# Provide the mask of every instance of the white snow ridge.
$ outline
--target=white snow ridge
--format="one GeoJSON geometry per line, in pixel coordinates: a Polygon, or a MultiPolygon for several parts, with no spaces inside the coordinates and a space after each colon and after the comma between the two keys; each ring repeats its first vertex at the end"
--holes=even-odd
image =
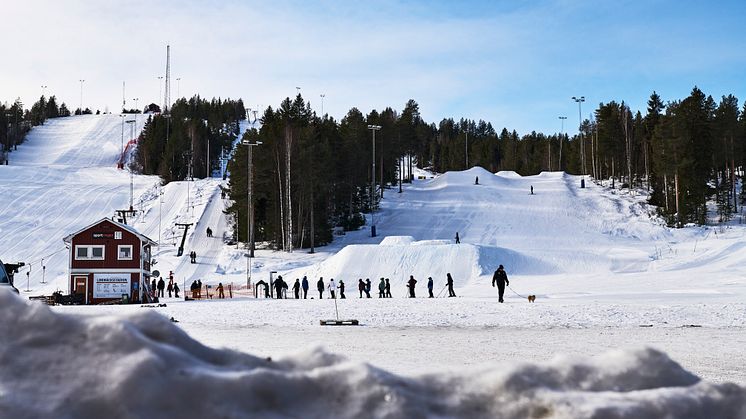
{"type": "Polygon", "coordinates": [[[247,418],[251,417],[290,418],[422,418],[427,417],[504,418],[746,418],[746,389],[734,384],[713,384],[699,380],[662,353],[652,349],[611,353],[589,360],[558,358],[545,364],[527,364],[506,368],[496,359],[492,367],[480,370],[403,377],[317,349],[278,359],[264,359],[233,351],[210,349],[194,340],[154,310],[118,317],[73,316],[51,312],[47,307],[26,302],[6,290],[0,295],[0,384],[0,418],[247,418]]]}

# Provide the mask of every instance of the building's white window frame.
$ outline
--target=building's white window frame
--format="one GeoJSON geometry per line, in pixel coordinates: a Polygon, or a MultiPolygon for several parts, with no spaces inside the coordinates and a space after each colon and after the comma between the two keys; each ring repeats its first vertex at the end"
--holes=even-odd
{"type": "Polygon", "coordinates": [[[105,260],[105,245],[75,245],[75,260],[105,260]],[[98,249],[99,247],[101,250],[101,257],[93,257],[93,249],[98,249]],[[80,256],[78,250],[82,248],[86,248],[86,256],[80,256]]]}
{"type": "Polygon", "coordinates": [[[118,245],[117,254],[118,261],[119,260],[133,260],[133,256],[134,246],[132,245],[118,245]],[[121,252],[123,248],[129,248],[129,257],[123,257],[121,252]]]}

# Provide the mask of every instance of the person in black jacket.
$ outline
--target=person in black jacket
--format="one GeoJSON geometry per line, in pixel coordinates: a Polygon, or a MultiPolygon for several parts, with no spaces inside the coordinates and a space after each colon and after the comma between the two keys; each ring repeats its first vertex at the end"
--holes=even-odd
{"type": "Polygon", "coordinates": [[[428,289],[429,294],[429,298],[434,298],[433,290],[434,284],[432,277],[428,277],[427,287],[428,289]]]}
{"type": "Polygon", "coordinates": [[[390,282],[389,278],[386,278],[385,281],[385,298],[392,298],[390,282]]]}
{"type": "Polygon", "coordinates": [[[447,273],[447,284],[449,295],[449,297],[456,297],[456,295],[453,288],[454,282],[452,277],[450,273],[447,273]]]}
{"type": "Polygon", "coordinates": [[[165,283],[165,282],[162,277],[160,277],[158,283],[157,282],[158,297],[165,297],[164,293],[165,283]]]}
{"type": "Polygon", "coordinates": [[[288,288],[288,286],[282,278],[282,276],[278,276],[276,280],[274,282],[274,286],[276,294],[276,298],[278,299],[282,299],[283,290],[288,288]]]}
{"type": "Polygon", "coordinates": [[[407,283],[407,285],[409,289],[409,297],[412,298],[416,298],[415,293],[415,286],[417,282],[413,277],[414,276],[410,275],[410,279],[407,283]]]}
{"type": "Polygon", "coordinates": [[[363,298],[363,293],[365,290],[365,283],[362,278],[359,278],[358,288],[360,297],[358,298],[363,298]]]}
{"type": "Polygon", "coordinates": [[[504,302],[503,297],[506,285],[510,285],[505,271],[503,265],[499,265],[498,269],[495,272],[493,276],[492,285],[494,287],[497,285],[498,290],[499,302],[502,303],[504,302]]]}
{"type": "Polygon", "coordinates": [[[303,295],[303,299],[307,299],[307,293],[309,288],[309,284],[306,276],[304,276],[302,282],[303,295]]]}
{"type": "Polygon", "coordinates": [[[340,299],[346,299],[346,297],[344,293],[345,289],[345,285],[343,281],[344,280],[340,280],[338,286],[338,287],[340,294],[340,299]]]}
{"type": "Polygon", "coordinates": [[[370,292],[371,290],[371,280],[368,278],[366,278],[365,287],[366,298],[371,298],[370,292]]]}
{"type": "Polygon", "coordinates": [[[323,278],[321,276],[317,283],[317,287],[319,294],[319,298],[322,299],[323,297],[323,293],[325,288],[323,278]]]}
{"type": "Polygon", "coordinates": [[[301,285],[299,280],[300,279],[296,278],[296,282],[294,283],[293,288],[295,299],[299,299],[300,297],[300,289],[301,285]]]}

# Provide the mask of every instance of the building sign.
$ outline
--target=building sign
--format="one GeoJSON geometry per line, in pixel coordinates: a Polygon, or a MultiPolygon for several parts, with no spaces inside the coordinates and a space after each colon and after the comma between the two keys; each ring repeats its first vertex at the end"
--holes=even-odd
{"type": "Polygon", "coordinates": [[[121,298],[122,294],[130,295],[130,287],[131,273],[121,273],[119,274],[94,274],[94,281],[93,298],[121,298]]]}
{"type": "Polygon", "coordinates": [[[92,233],[92,237],[95,239],[113,239],[116,237],[115,236],[114,232],[110,232],[106,233],[92,233]]]}

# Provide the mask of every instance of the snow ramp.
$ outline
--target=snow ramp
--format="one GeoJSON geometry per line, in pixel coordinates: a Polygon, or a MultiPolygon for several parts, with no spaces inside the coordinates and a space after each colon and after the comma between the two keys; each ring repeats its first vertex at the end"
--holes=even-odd
{"type": "Polygon", "coordinates": [[[394,236],[385,238],[379,245],[363,244],[349,245],[333,256],[317,264],[283,273],[287,279],[292,280],[304,276],[315,279],[319,277],[341,279],[346,282],[350,290],[356,289],[357,278],[370,278],[376,286],[379,277],[390,278],[393,286],[403,285],[411,275],[424,284],[428,277],[432,277],[442,283],[447,273],[451,273],[459,288],[486,275],[491,276],[500,264],[510,267],[511,273],[526,275],[538,275],[558,272],[556,267],[532,257],[501,247],[470,244],[457,244],[443,240],[412,241],[408,236],[394,236]]]}

